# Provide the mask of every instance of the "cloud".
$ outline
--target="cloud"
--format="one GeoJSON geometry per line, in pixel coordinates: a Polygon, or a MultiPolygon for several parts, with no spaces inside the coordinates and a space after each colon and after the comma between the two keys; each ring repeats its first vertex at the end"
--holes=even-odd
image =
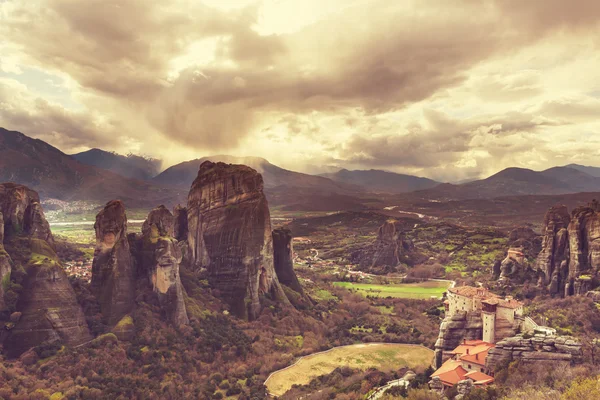
{"type": "MultiPolygon", "coordinates": [[[[270,2],[252,3],[231,9],[192,0],[150,2],[143,0],[87,0],[84,7],[78,0],[40,0],[20,2],[14,0],[0,3],[0,34],[6,42],[6,55],[0,69],[17,73],[23,65],[31,65],[64,78],[81,110],[65,108],[25,86],[19,88],[20,100],[6,99],[1,107],[0,124],[60,140],[67,146],[128,146],[178,162],[178,157],[210,152],[251,153],[287,163],[293,151],[306,163],[345,162],[354,165],[461,173],[471,168],[523,161],[513,157],[535,134],[550,145],[539,150],[550,154],[559,129],[583,123],[588,131],[595,131],[594,114],[597,104],[580,92],[594,78],[592,49],[598,47],[600,8],[598,1],[531,0],[367,1],[339,2],[338,10],[329,6],[326,15],[308,11],[296,30],[271,31],[262,25],[268,7],[270,2]],[[583,65],[570,87],[564,78],[583,65]]],[[[552,158],[530,153],[541,163],[552,158]]]]}

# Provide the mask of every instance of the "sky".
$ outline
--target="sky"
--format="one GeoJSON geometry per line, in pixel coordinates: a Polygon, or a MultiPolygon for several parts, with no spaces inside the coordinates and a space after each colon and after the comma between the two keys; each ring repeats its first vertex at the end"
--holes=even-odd
{"type": "Polygon", "coordinates": [[[126,154],[130,152],[161,158],[165,167],[182,161],[217,154],[263,157],[284,168],[313,173],[340,169],[380,169],[451,181],[487,176],[511,165],[538,170],[571,163],[600,166],[600,0],[203,0],[0,0],[0,126],[44,140],[69,154],[95,147],[126,154]]]}

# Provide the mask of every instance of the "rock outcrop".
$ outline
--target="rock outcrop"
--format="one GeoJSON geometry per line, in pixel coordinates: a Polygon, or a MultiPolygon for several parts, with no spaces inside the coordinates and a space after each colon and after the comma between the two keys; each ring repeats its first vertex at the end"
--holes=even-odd
{"type": "Polygon", "coordinates": [[[4,224],[4,235],[8,237],[21,234],[25,235],[29,237],[43,240],[53,247],[54,241],[49,224],[45,218],[43,211],[41,207],[38,193],[30,189],[25,186],[12,183],[0,184],[0,210],[3,214],[4,224]]]}
{"type": "Polygon", "coordinates": [[[108,324],[114,325],[133,309],[135,296],[135,274],[127,234],[127,220],[124,204],[118,200],[114,200],[107,203],[103,210],[97,215],[94,227],[96,234],[96,246],[92,268],[91,290],[99,301],[102,314],[108,324]]]}
{"type": "Polygon", "coordinates": [[[372,264],[373,267],[386,266],[397,266],[401,261],[401,257],[406,251],[410,249],[410,243],[404,240],[403,233],[395,220],[388,220],[378,230],[378,235],[374,247],[374,254],[372,264]]]}
{"type": "Polygon", "coordinates": [[[143,225],[141,243],[138,247],[141,251],[141,267],[147,275],[150,283],[159,300],[160,304],[169,320],[176,326],[184,325],[189,323],[184,300],[183,290],[179,270],[182,259],[182,254],[176,239],[173,238],[174,218],[170,211],[163,206],[159,206],[151,211],[143,225]]]}
{"type": "Polygon", "coordinates": [[[438,338],[435,344],[435,365],[437,369],[451,356],[451,352],[464,340],[474,340],[481,339],[483,332],[483,321],[480,314],[474,313],[460,312],[450,317],[446,317],[440,325],[439,334],[438,338]]]}
{"type": "Polygon", "coordinates": [[[195,269],[207,269],[209,283],[230,306],[233,314],[243,318],[256,319],[261,309],[261,296],[268,296],[277,301],[288,302],[274,270],[272,236],[268,204],[263,191],[263,180],[260,174],[247,166],[206,161],[201,165],[188,197],[188,241],[190,256],[190,261],[195,269]]]}
{"type": "Polygon", "coordinates": [[[547,336],[540,334],[527,338],[522,335],[507,338],[497,343],[495,347],[489,350],[488,356],[486,360],[486,367],[493,372],[497,366],[501,365],[506,361],[520,360],[525,363],[541,363],[546,365],[550,368],[554,368],[561,364],[569,365],[575,363],[581,362],[582,356],[582,348],[581,344],[571,337],[561,336],[547,336]]]}
{"type": "Polygon", "coordinates": [[[174,208],[173,212],[174,222],[174,237],[179,241],[187,240],[188,234],[188,222],[187,209],[179,205],[174,208]]]}
{"type": "Polygon", "coordinates": [[[551,294],[568,295],[583,295],[597,285],[600,266],[600,204],[595,200],[587,206],[576,208],[570,216],[566,206],[557,206],[550,209],[546,215],[544,223],[545,227],[542,249],[537,258],[537,267],[540,277],[539,282],[542,287],[546,287],[551,294]]]}
{"type": "Polygon", "coordinates": [[[280,283],[289,287],[298,293],[303,294],[303,289],[299,282],[293,267],[293,255],[292,232],[286,228],[280,228],[274,230],[272,234],[273,238],[274,265],[277,276],[280,283]]]}
{"type": "Polygon", "coordinates": [[[45,342],[57,341],[70,345],[76,345],[92,340],[85,317],[77,301],[75,293],[69,282],[68,278],[55,253],[48,243],[43,240],[31,238],[32,256],[30,262],[25,268],[26,274],[22,283],[23,289],[17,303],[17,310],[22,314],[16,324],[10,330],[8,338],[4,341],[4,349],[9,357],[18,356],[30,348],[45,342]]]}
{"type": "Polygon", "coordinates": [[[9,183],[0,185],[0,274],[2,284],[0,310],[12,312],[5,328],[3,346],[8,357],[14,357],[43,342],[56,341],[71,345],[79,344],[92,339],[84,315],[77,301],[75,293],[54,250],[54,240],[48,223],[41,207],[38,194],[25,186],[9,183]],[[19,272],[16,282],[23,290],[13,292],[16,303],[12,303],[10,311],[4,301],[4,289],[9,283],[13,274],[11,258],[7,250],[16,252],[24,270],[19,272]]]}
{"type": "Polygon", "coordinates": [[[4,226],[3,215],[0,211],[0,312],[6,311],[6,305],[4,300],[5,288],[10,280],[11,272],[11,261],[10,257],[4,248],[3,241],[4,243],[4,226]]]}

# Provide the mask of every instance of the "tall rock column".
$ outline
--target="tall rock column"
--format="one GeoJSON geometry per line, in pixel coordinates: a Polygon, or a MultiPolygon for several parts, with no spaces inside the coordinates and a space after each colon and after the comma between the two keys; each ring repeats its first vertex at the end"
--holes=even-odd
{"type": "Polygon", "coordinates": [[[261,295],[268,295],[277,301],[288,302],[281,287],[274,269],[272,236],[268,204],[263,191],[263,180],[261,174],[246,166],[205,161],[200,167],[197,177],[192,185],[188,198],[188,239],[191,261],[195,266],[207,269],[210,284],[230,306],[233,314],[243,318],[255,319],[260,312],[261,305],[260,301],[261,295]]]}
{"type": "Polygon", "coordinates": [[[159,302],[166,313],[169,320],[176,326],[188,324],[189,321],[184,300],[183,289],[180,278],[179,269],[182,258],[181,250],[177,244],[177,240],[173,238],[174,226],[174,216],[163,205],[151,211],[142,228],[142,252],[145,256],[144,267],[149,268],[146,272],[154,291],[158,296],[159,302]]]}
{"type": "Polygon", "coordinates": [[[582,295],[592,288],[590,286],[592,278],[600,267],[600,206],[599,208],[596,201],[585,207],[580,207],[575,209],[572,214],[572,218],[568,228],[569,237],[570,255],[568,277],[568,281],[565,287],[565,295],[582,295]]]}
{"type": "Polygon", "coordinates": [[[540,284],[548,288],[549,292],[553,294],[563,293],[568,275],[569,251],[569,236],[567,228],[570,222],[570,217],[566,206],[560,205],[551,208],[545,215],[542,248],[536,262],[538,271],[540,272],[540,284]]]}
{"type": "Polygon", "coordinates": [[[3,241],[4,243],[4,221],[2,212],[0,212],[0,312],[6,311],[6,307],[4,299],[5,289],[4,291],[5,286],[9,284],[11,273],[11,262],[10,257],[4,248],[3,241]]]}
{"type": "Polygon", "coordinates": [[[96,246],[92,268],[92,276],[91,289],[99,301],[102,313],[108,324],[113,325],[117,323],[133,309],[135,296],[135,275],[127,235],[127,220],[124,204],[118,200],[113,200],[106,204],[103,210],[97,215],[94,227],[96,234],[96,246]]]}
{"type": "MultiPolygon", "coordinates": [[[[10,258],[3,244],[10,241],[9,251],[18,251],[26,274],[20,274],[18,283],[23,287],[15,305],[18,317],[6,324],[6,337],[3,343],[5,353],[10,357],[15,357],[32,347],[48,341],[56,341],[71,345],[81,344],[91,339],[86,320],[62,265],[53,248],[53,238],[47,221],[40,205],[38,193],[24,186],[9,183],[0,185],[0,272],[2,284],[2,291],[11,278],[11,267],[10,258]],[[11,240],[18,237],[17,241],[11,240]]],[[[7,305],[3,303],[2,307],[6,312],[7,305]]]]}
{"type": "Polygon", "coordinates": [[[398,228],[395,220],[389,220],[379,227],[377,239],[374,245],[374,254],[372,264],[373,267],[382,266],[389,266],[396,267],[400,262],[400,257],[404,250],[404,245],[403,234],[398,228]]]}
{"type": "Polygon", "coordinates": [[[299,282],[293,267],[293,255],[292,232],[286,228],[279,228],[274,230],[272,234],[273,238],[274,262],[275,270],[280,283],[285,285],[297,292],[303,295],[303,289],[299,282]]]}

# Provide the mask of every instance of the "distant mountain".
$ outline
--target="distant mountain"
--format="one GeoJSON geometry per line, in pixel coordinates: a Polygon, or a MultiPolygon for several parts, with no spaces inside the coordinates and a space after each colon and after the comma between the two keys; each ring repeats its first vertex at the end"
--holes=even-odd
{"type": "Polygon", "coordinates": [[[326,177],[338,182],[360,186],[370,191],[378,192],[397,193],[403,193],[435,187],[441,183],[431,179],[373,169],[369,170],[355,170],[351,171],[342,169],[334,173],[321,174],[321,176],[326,177]]]}
{"type": "Polygon", "coordinates": [[[160,173],[161,161],[157,159],[147,158],[132,154],[125,156],[113,152],[109,152],[95,148],[86,151],[70,155],[81,163],[109,170],[126,177],[135,179],[148,180],[160,173]]]}
{"type": "Polygon", "coordinates": [[[446,184],[439,185],[434,188],[415,192],[415,196],[425,199],[452,200],[494,198],[504,196],[537,195],[548,195],[600,191],[600,178],[569,167],[555,167],[542,171],[537,171],[521,168],[507,168],[485,179],[474,181],[460,185],[446,184]]]}
{"type": "Polygon", "coordinates": [[[600,177],[600,168],[598,167],[587,166],[576,164],[570,164],[565,166],[566,167],[570,168],[575,169],[588,174],[595,177],[600,177]]]}
{"type": "Polygon", "coordinates": [[[25,185],[37,191],[42,198],[55,198],[63,200],[90,200],[104,202],[113,199],[121,199],[129,206],[154,206],[161,203],[172,204],[179,201],[178,197],[184,198],[187,193],[183,194],[171,189],[166,189],[150,183],[127,178],[107,170],[98,168],[81,163],[72,157],[43,141],[31,138],[21,133],[0,128],[0,182],[13,182],[25,185]]]}
{"type": "Polygon", "coordinates": [[[306,174],[285,169],[277,166],[262,158],[256,157],[240,157],[225,155],[217,155],[180,163],[168,168],[152,180],[155,184],[165,186],[169,185],[180,190],[190,187],[197,175],[200,164],[206,160],[247,165],[261,173],[264,181],[266,194],[270,205],[284,210],[327,211],[350,210],[357,210],[366,208],[360,198],[364,190],[360,187],[341,182],[337,182],[325,177],[306,174]]]}
{"type": "Polygon", "coordinates": [[[190,187],[198,173],[198,169],[201,163],[208,160],[216,162],[219,161],[227,163],[242,164],[249,166],[261,173],[266,188],[287,187],[319,189],[326,192],[339,193],[347,193],[361,191],[359,187],[342,183],[335,182],[325,177],[311,175],[284,169],[273,164],[263,158],[255,157],[240,157],[225,155],[217,155],[193,160],[180,163],[168,168],[153,179],[153,182],[163,185],[170,185],[190,187]]]}

